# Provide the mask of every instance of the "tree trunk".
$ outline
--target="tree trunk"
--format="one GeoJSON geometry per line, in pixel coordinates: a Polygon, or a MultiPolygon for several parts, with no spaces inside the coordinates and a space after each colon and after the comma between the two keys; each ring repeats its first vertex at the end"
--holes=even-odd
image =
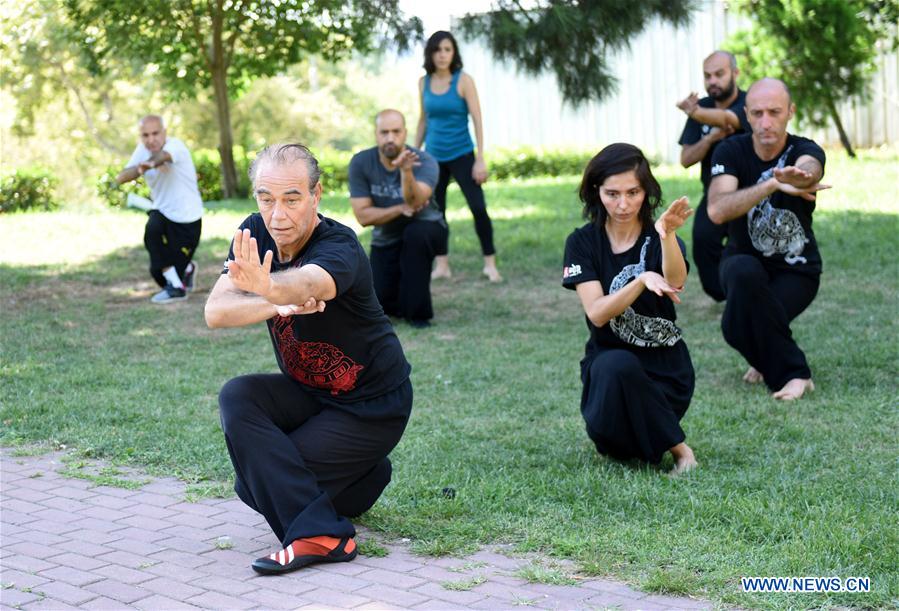
{"type": "Polygon", "coordinates": [[[233,154],[233,139],[230,118],[230,103],[228,94],[227,73],[228,67],[223,46],[223,11],[222,0],[218,0],[213,15],[213,30],[211,70],[215,97],[220,140],[219,149],[221,164],[223,199],[237,197],[237,177],[233,154]]]}
{"type": "Polygon", "coordinates": [[[856,155],[842,124],[835,104],[832,98],[828,95],[827,100],[827,105],[831,116],[837,129],[842,144],[850,157],[855,159],[856,155]]]}
{"type": "Polygon", "coordinates": [[[213,76],[219,132],[219,149],[221,164],[223,199],[236,197],[238,188],[236,168],[233,156],[233,139],[230,118],[230,111],[227,82],[224,67],[217,66],[213,76]]]}

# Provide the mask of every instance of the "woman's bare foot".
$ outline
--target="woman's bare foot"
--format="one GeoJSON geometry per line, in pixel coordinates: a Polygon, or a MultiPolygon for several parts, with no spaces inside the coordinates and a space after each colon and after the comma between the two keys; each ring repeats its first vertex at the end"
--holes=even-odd
{"type": "Polygon", "coordinates": [[[744,382],[752,384],[763,382],[763,377],[761,373],[753,367],[750,366],[746,373],[744,374],[743,379],[744,382]]]}
{"type": "Polygon", "coordinates": [[[484,257],[484,266],[482,273],[487,277],[490,282],[497,283],[502,281],[502,277],[498,271],[496,266],[495,255],[488,255],[484,257]]]}
{"type": "Polygon", "coordinates": [[[434,257],[436,264],[434,270],[432,271],[431,278],[433,280],[444,278],[448,279],[451,278],[452,274],[449,264],[447,255],[442,255],[434,257]]]}
{"type": "Polygon", "coordinates": [[[671,448],[670,451],[675,461],[674,467],[669,474],[672,476],[677,476],[687,472],[698,467],[699,465],[691,448],[683,442],[671,448]]]}
{"type": "Polygon", "coordinates": [[[796,378],[787,382],[782,389],[772,394],[773,398],[786,401],[796,400],[802,397],[805,393],[814,391],[815,387],[811,379],[802,379],[796,378]]]}

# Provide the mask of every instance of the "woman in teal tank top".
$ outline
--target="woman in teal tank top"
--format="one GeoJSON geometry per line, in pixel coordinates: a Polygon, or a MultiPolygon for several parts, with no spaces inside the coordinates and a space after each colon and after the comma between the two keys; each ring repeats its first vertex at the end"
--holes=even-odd
{"type": "MultiPolygon", "coordinates": [[[[450,179],[454,178],[460,187],[474,218],[475,229],[479,239],[484,260],[483,272],[492,283],[503,280],[496,267],[492,228],[481,184],[487,180],[487,171],[484,159],[483,132],[479,102],[473,78],[462,71],[462,62],[455,39],[448,31],[437,31],[429,39],[424,50],[424,67],[427,73],[419,82],[421,108],[415,143],[416,148],[424,148],[439,162],[440,174],[434,193],[436,204],[446,216],[446,192],[450,179]],[[468,128],[469,114],[474,125],[477,147],[476,153],[468,128]]],[[[448,244],[437,251],[436,265],[431,278],[447,278],[451,276],[447,253],[448,244]]]]}

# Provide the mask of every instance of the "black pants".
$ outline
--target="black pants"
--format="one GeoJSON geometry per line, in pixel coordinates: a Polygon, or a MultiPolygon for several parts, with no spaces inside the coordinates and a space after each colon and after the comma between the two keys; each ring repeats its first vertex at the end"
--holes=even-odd
{"type": "Polygon", "coordinates": [[[400,242],[387,246],[372,246],[370,256],[375,291],[383,310],[389,315],[414,320],[428,320],[434,317],[430,289],[431,267],[439,245],[445,244],[448,230],[442,221],[425,221],[413,220],[404,229],[403,238],[400,242]]]}
{"type": "Polygon", "coordinates": [[[725,295],[719,280],[719,266],[728,232],[727,224],[718,225],[712,222],[708,217],[706,197],[704,195],[695,212],[692,233],[693,244],[692,249],[694,262],[697,268],[703,290],[713,299],[719,302],[724,301],[725,295]]]}
{"type": "Polygon", "coordinates": [[[817,293],[820,278],[783,270],[767,270],[759,259],[750,255],[734,255],[724,259],[720,266],[720,280],[727,298],[721,325],[725,340],[742,355],[749,364],[761,373],[767,386],[773,391],[781,389],[789,380],[797,378],[808,379],[811,373],[804,354],[793,339],[789,323],[810,305],[817,293]]]}
{"type": "MultiPolygon", "coordinates": [[[[446,207],[446,194],[449,183],[451,177],[455,179],[461,189],[474,218],[475,229],[481,245],[482,254],[486,256],[495,254],[492,223],[487,212],[483,189],[473,180],[472,171],[476,156],[472,152],[455,159],[445,162],[439,162],[439,178],[434,192],[436,204],[445,217],[446,207]]],[[[436,255],[446,255],[448,251],[448,238],[437,251],[436,255]]]]}
{"type": "Polygon", "coordinates": [[[586,425],[587,432],[599,452],[618,459],[638,459],[656,464],[660,462],[665,452],[685,440],[686,436],[679,423],[689,407],[695,384],[694,371],[685,345],[680,344],[669,349],[647,349],[667,351],[648,363],[626,349],[605,349],[582,366],[583,391],[581,409],[586,425]]]}
{"type": "MultiPolygon", "coordinates": [[[[336,537],[353,536],[356,530],[347,518],[360,515],[374,504],[391,479],[391,464],[387,456],[399,441],[409,417],[375,420],[362,418],[366,405],[358,404],[358,415],[329,405],[310,394],[296,381],[281,373],[240,376],[226,383],[219,395],[221,421],[226,443],[235,472],[235,490],[242,501],[263,515],[274,532],[285,546],[298,538],[324,535],[336,537]]],[[[371,403],[392,402],[409,410],[412,402],[412,385],[408,380],[398,389],[377,398],[371,403]]]]}
{"type": "Polygon", "coordinates": [[[157,210],[148,211],[149,218],[145,227],[144,243],[150,257],[150,273],[160,287],[165,287],[166,283],[162,270],[170,266],[174,266],[180,278],[184,279],[184,272],[194,253],[199,243],[201,232],[201,219],[191,223],[177,223],[170,220],[157,210]]]}

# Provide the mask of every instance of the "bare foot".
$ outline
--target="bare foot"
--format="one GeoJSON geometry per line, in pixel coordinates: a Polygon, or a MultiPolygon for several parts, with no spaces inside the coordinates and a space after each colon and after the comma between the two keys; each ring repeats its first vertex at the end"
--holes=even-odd
{"type": "Polygon", "coordinates": [[[496,254],[492,255],[484,255],[484,266],[482,272],[488,279],[490,282],[495,283],[501,282],[502,278],[497,269],[496,262],[496,254]]]}
{"type": "Polygon", "coordinates": [[[749,368],[743,377],[743,381],[747,383],[754,384],[758,383],[763,382],[763,377],[761,373],[753,367],[749,367],[749,368]]]}
{"type": "Polygon", "coordinates": [[[483,267],[482,273],[487,277],[489,281],[493,283],[497,283],[502,282],[503,278],[495,267],[483,267]]]}
{"type": "Polygon", "coordinates": [[[448,279],[452,277],[452,273],[448,261],[448,256],[443,255],[435,257],[436,264],[435,268],[432,272],[431,279],[434,280],[443,278],[448,279]]]}
{"type": "Polygon", "coordinates": [[[674,467],[668,474],[672,476],[678,476],[698,467],[699,465],[692,450],[689,446],[682,442],[669,450],[676,461],[674,467]]]}
{"type": "Polygon", "coordinates": [[[782,389],[772,394],[773,398],[786,401],[796,400],[802,397],[805,393],[814,391],[815,387],[811,379],[804,379],[796,378],[787,382],[782,389]]]}

